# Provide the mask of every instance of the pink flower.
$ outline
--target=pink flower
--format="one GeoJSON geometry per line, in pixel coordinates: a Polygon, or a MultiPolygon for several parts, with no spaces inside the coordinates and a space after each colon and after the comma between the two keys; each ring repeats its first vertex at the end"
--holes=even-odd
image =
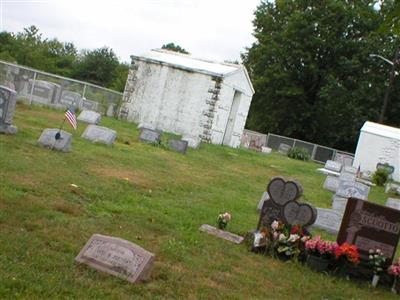
{"type": "Polygon", "coordinates": [[[275,221],[272,222],[271,227],[273,230],[277,230],[279,226],[279,222],[275,220],[275,221]]]}

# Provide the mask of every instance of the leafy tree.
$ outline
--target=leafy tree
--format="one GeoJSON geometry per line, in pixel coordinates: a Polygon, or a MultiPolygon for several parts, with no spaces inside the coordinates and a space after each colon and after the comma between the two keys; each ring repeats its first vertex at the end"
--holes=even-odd
{"type": "MultiPolygon", "coordinates": [[[[256,42],[241,56],[248,69],[256,90],[249,113],[247,127],[259,131],[276,133],[346,150],[353,151],[360,128],[366,120],[376,121],[378,118],[389,70],[387,66],[370,58],[369,53],[385,54],[394,53],[396,37],[390,33],[383,34],[379,29],[387,14],[392,11],[394,1],[385,1],[385,9],[377,9],[373,0],[352,1],[338,0],[313,1],[309,0],[277,0],[273,3],[262,1],[256,10],[254,22],[256,42]]],[[[400,111],[392,105],[389,109],[387,124],[400,125],[400,111]]],[[[399,103],[399,93],[396,100],[391,103],[399,103]]]]}
{"type": "Polygon", "coordinates": [[[164,49],[177,52],[185,54],[190,54],[190,53],[180,46],[178,45],[173,44],[175,43],[167,43],[169,44],[164,44],[162,47],[162,49],[164,49]]]}

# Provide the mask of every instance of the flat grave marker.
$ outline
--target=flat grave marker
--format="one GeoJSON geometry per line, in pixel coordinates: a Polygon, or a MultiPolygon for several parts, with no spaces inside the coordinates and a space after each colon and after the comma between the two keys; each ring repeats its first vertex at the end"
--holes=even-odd
{"type": "Polygon", "coordinates": [[[244,238],[238,235],[231,233],[227,231],[221,230],[217,228],[207,224],[203,224],[199,229],[200,231],[205,232],[212,235],[216,236],[225,240],[232,242],[236,244],[240,244],[243,242],[244,238]]]}
{"type": "Polygon", "coordinates": [[[113,144],[117,136],[117,134],[115,130],[110,129],[106,127],[94,125],[88,125],[84,132],[83,131],[82,138],[83,138],[95,143],[101,143],[109,145],[113,144]]]}
{"type": "Polygon", "coordinates": [[[183,140],[171,139],[168,142],[170,149],[172,149],[174,151],[184,154],[186,154],[188,146],[188,142],[183,140]]]}
{"type": "Polygon", "coordinates": [[[336,195],[341,197],[344,198],[348,198],[352,197],[360,199],[367,200],[369,195],[370,187],[366,185],[359,182],[353,181],[345,181],[341,180],[338,189],[336,193],[336,195]]]}
{"type": "Polygon", "coordinates": [[[157,131],[151,129],[145,128],[141,128],[141,132],[139,138],[139,140],[150,143],[160,143],[161,141],[161,134],[157,131]]]}
{"type": "Polygon", "coordinates": [[[340,172],[342,168],[342,164],[338,162],[330,160],[327,160],[324,167],[325,169],[330,170],[336,172],[340,172]]]}
{"type": "Polygon", "coordinates": [[[145,281],[149,279],[152,266],[155,258],[154,254],[131,242],[118,238],[98,234],[94,234],[86,244],[75,259],[79,263],[85,264],[95,269],[121,278],[133,283],[141,281],[145,281]]]}
{"type": "Polygon", "coordinates": [[[52,128],[54,129],[45,129],[42,133],[38,140],[38,144],[42,146],[43,147],[60,151],[65,152],[69,152],[71,147],[72,138],[71,134],[63,130],[56,129],[52,128]],[[60,138],[56,140],[56,135],[59,131],[60,133],[60,138]]]}

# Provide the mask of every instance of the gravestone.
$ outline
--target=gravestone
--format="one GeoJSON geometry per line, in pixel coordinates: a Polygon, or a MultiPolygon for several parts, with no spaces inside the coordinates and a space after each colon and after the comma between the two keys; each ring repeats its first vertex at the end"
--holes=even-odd
{"type": "Polygon", "coordinates": [[[400,195],[400,184],[398,184],[391,182],[389,182],[385,184],[385,193],[396,193],[400,195]]]}
{"type": "Polygon", "coordinates": [[[294,181],[286,181],[280,177],[274,177],[268,185],[267,189],[270,199],[264,201],[261,211],[257,229],[270,226],[271,223],[276,220],[284,222],[285,224],[307,226],[313,224],[315,221],[317,212],[316,212],[315,208],[308,204],[296,202],[301,195],[303,190],[300,184],[294,181]]]}
{"type": "Polygon", "coordinates": [[[270,199],[269,195],[267,191],[265,191],[262,196],[257,206],[257,211],[260,212],[261,212],[263,205],[265,201],[270,199]]]}
{"type": "Polygon", "coordinates": [[[332,199],[332,209],[342,213],[344,213],[347,203],[348,198],[344,198],[337,195],[334,195],[332,199]]]}
{"type": "Polygon", "coordinates": [[[99,110],[99,103],[95,101],[89,100],[85,98],[82,98],[82,109],[92,111],[98,112],[99,110]]]}
{"type": "Polygon", "coordinates": [[[77,120],[90,124],[99,124],[101,120],[101,115],[97,112],[89,110],[83,110],[78,117],[77,120]]]}
{"type": "Polygon", "coordinates": [[[329,160],[327,160],[324,167],[325,169],[330,170],[336,172],[340,172],[342,168],[342,164],[335,161],[329,160]]]}
{"type": "Polygon", "coordinates": [[[50,105],[52,103],[57,103],[59,99],[60,96],[61,86],[57,84],[51,82],[40,80],[29,80],[29,85],[28,90],[29,96],[30,94],[32,89],[32,85],[34,84],[32,96],[32,102],[44,105],[50,105]]]}
{"type": "Polygon", "coordinates": [[[203,224],[199,229],[200,231],[205,232],[212,235],[216,236],[225,240],[232,242],[236,244],[239,244],[243,242],[244,238],[235,234],[231,233],[227,231],[221,230],[207,224],[203,224]]]}
{"type": "Polygon", "coordinates": [[[343,173],[348,173],[356,175],[357,173],[357,168],[356,168],[352,166],[344,166],[342,170],[343,173]]]}
{"type": "Polygon", "coordinates": [[[334,161],[341,163],[344,166],[351,166],[353,165],[354,157],[346,154],[340,153],[336,153],[334,161]]]}
{"type": "Polygon", "coordinates": [[[65,131],[57,129],[45,129],[42,133],[38,140],[38,144],[42,146],[43,147],[53,149],[64,152],[69,152],[71,147],[72,138],[71,134],[65,131]],[[59,131],[60,135],[60,138],[56,140],[56,135],[59,131]]]}
{"type": "Polygon", "coordinates": [[[333,234],[337,234],[339,231],[342,220],[343,215],[339,212],[331,209],[317,208],[317,217],[315,222],[312,226],[317,228],[322,229],[333,234]]]}
{"type": "Polygon", "coordinates": [[[141,132],[139,138],[139,140],[146,142],[159,144],[161,141],[161,134],[157,131],[151,129],[145,128],[141,128],[141,132]]]}
{"type": "Polygon", "coordinates": [[[386,202],[385,206],[390,207],[395,209],[400,210],[400,199],[392,198],[388,198],[386,202]]]}
{"type": "Polygon", "coordinates": [[[186,154],[187,149],[188,145],[188,143],[187,141],[172,139],[171,138],[168,142],[170,149],[171,149],[177,152],[184,154],[186,154]]]}
{"type": "Polygon", "coordinates": [[[367,200],[369,195],[370,187],[366,185],[359,182],[353,181],[343,181],[341,180],[339,184],[338,191],[337,189],[336,195],[345,198],[356,197],[359,199],[367,200]]]}
{"type": "Polygon", "coordinates": [[[0,86],[0,133],[11,134],[17,134],[17,127],[12,124],[15,110],[16,102],[16,92],[4,86],[0,86]]]}
{"type": "Polygon", "coordinates": [[[356,175],[352,173],[344,172],[342,171],[339,176],[339,180],[342,181],[351,181],[355,182],[356,180],[356,175]]]}
{"type": "Polygon", "coordinates": [[[282,143],[281,143],[278,148],[278,152],[284,155],[287,155],[291,148],[292,147],[286,144],[282,143]]]}
{"type": "Polygon", "coordinates": [[[106,116],[109,117],[115,117],[115,103],[114,105],[113,103],[109,105],[106,112],[106,116]]]}
{"type": "Polygon", "coordinates": [[[63,90],[61,94],[61,98],[60,100],[61,104],[65,105],[68,107],[80,108],[82,104],[82,98],[80,94],[78,93],[66,90],[63,90]]]}
{"type": "Polygon", "coordinates": [[[272,148],[267,147],[263,146],[261,148],[261,152],[266,154],[270,154],[272,152],[272,148]]]}
{"type": "Polygon", "coordinates": [[[95,143],[103,143],[109,145],[113,144],[117,136],[117,135],[116,131],[105,127],[94,125],[88,125],[81,137],[85,139],[89,140],[95,143]]]}
{"type": "Polygon", "coordinates": [[[328,190],[332,192],[336,192],[339,186],[340,181],[338,177],[334,176],[327,176],[323,186],[323,188],[328,190]]]}
{"type": "Polygon", "coordinates": [[[399,240],[400,230],[400,211],[395,209],[359,199],[349,197],[337,240],[339,244],[346,242],[350,244],[354,244],[358,247],[362,259],[367,260],[369,255],[368,251],[371,249],[378,249],[382,250],[383,254],[392,261],[395,254],[397,245],[399,240]]]}
{"type": "Polygon", "coordinates": [[[200,140],[192,137],[187,136],[183,136],[182,139],[182,141],[187,141],[188,143],[188,147],[195,149],[197,149],[198,148],[200,144],[200,140]]]}
{"type": "Polygon", "coordinates": [[[118,238],[98,234],[94,234],[86,244],[75,259],[79,263],[85,264],[95,269],[121,278],[133,283],[141,281],[145,281],[149,279],[152,266],[155,258],[154,254],[131,242],[118,238]]]}
{"type": "Polygon", "coordinates": [[[365,171],[361,173],[361,179],[368,181],[372,181],[372,179],[373,173],[370,171],[365,171]]]}

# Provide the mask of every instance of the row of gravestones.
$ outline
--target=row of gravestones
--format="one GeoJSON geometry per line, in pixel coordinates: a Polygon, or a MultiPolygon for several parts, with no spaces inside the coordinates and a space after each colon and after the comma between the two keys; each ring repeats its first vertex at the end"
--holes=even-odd
{"type": "MultiPolygon", "coordinates": [[[[64,109],[68,107],[73,107],[77,109],[85,109],[100,112],[101,109],[99,103],[95,101],[86,99],[80,94],[76,92],[65,90],[59,85],[55,83],[41,80],[35,80],[34,85],[32,90],[33,80],[30,80],[23,84],[20,93],[30,100],[34,103],[61,109],[64,109]]],[[[115,116],[115,104],[110,104],[107,110],[106,115],[110,117],[115,116]]]]}

